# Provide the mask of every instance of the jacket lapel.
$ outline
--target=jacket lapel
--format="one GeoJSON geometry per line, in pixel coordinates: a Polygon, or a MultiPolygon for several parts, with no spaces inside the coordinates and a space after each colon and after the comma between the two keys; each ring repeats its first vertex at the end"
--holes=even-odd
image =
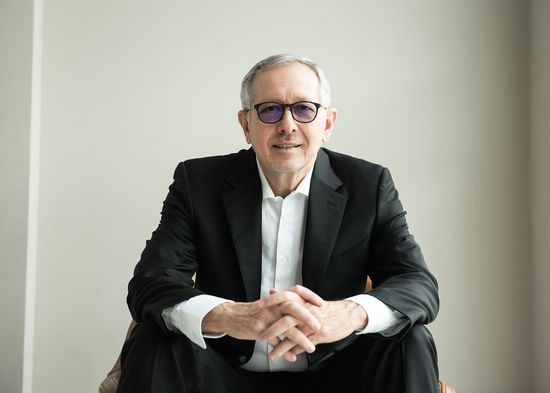
{"type": "Polygon", "coordinates": [[[261,207],[262,197],[261,184],[258,173],[255,155],[252,150],[245,151],[237,165],[236,169],[226,180],[230,185],[230,189],[222,194],[222,198],[229,227],[236,252],[247,300],[252,302],[260,297],[262,245],[261,222],[261,207]]]}
{"type": "Polygon", "coordinates": [[[315,292],[319,292],[336,239],[348,198],[340,180],[332,170],[327,154],[321,149],[318,154],[311,181],[304,246],[302,271],[303,285],[315,292]]]}

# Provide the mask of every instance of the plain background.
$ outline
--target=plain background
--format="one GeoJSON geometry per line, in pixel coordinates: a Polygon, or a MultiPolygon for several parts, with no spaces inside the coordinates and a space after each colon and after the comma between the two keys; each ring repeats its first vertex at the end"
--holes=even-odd
{"type": "Polygon", "coordinates": [[[340,1],[133,1],[5,0],[0,3],[0,350],[1,392],[48,393],[94,392],[118,354],[130,317],[125,304],[126,286],[146,241],[158,223],[161,206],[177,162],[189,158],[230,152],[247,147],[237,121],[240,79],[256,61],[271,54],[288,52],[310,57],[321,64],[329,77],[339,118],[328,148],[386,165],[393,173],[411,228],[440,284],[442,304],[439,317],[430,327],[438,345],[441,375],[462,393],[497,392],[547,392],[550,357],[550,313],[550,254],[548,250],[550,227],[550,110],[550,2],[498,0],[340,1]]]}

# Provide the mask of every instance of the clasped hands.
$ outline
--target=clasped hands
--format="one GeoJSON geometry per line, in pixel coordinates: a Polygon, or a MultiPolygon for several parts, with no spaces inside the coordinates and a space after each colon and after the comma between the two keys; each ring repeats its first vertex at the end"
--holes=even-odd
{"type": "Polygon", "coordinates": [[[362,307],[350,300],[326,301],[312,291],[302,286],[298,285],[284,291],[271,290],[268,296],[253,302],[222,303],[210,311],[203,320],[202,329],[205,334],[226,333],[230,336],[238,339],[259,340],[266,342],[273,348],[269,354],[271,361],[282,357],[291,362],[295,361],[298,354],[305,352],[313,353],[317,344],[334,342],[346,337],[355,331],[364,329],[368,322],[368,316],[362,307]]]}

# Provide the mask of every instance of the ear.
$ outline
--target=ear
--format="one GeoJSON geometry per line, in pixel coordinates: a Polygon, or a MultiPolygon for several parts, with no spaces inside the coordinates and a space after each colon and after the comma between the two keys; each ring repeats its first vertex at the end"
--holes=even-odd
{"type": "Polygon", "coordinates": [[[328,142],[332,134],[333,128],[337,118],[337,111],[335,108],[329,107],[327,110],[325,122],[325,127],[323,131],[323,136],[322,141],[326,143],[327,142],[328,142]]]}
{"type": "Polygon", "coordinates": [[[240,110],[238,113],[238,120],[240,124],[244,134],[246,142],[249,144],[251,144],[250,134],[248,124],[248,112],[244,111],[245,110],[240,110]]]}

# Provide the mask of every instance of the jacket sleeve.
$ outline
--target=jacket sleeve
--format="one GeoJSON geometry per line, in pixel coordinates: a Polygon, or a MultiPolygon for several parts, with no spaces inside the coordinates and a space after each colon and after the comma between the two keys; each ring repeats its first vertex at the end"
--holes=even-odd
{"type": "Polygon", "coordinates": [[[384,167],[379,178],[376,216],[371,244],[369,273],[372,279],[374,288],[369,294],[375,297],[406,316],[410,323],[399,335],[404,335],[415,323],[427,324],[434,320],[437,314],[439,306],[438,286],[436,280],[429,271],[419,246],[409,231],[403,208],[389,171],[384,167]]]}
{"type": "Polygon", "coordinates": [[[133,278],[129,281],[127,301],[132,317],[138,322],[145,319],[153,319],[167,335],[168,331],[161,314],[163,310],[202,293],[197,289],[193,287],[193,277],[198,265],[193,226],[194,217],[192,197],[185,163],[180,163],[176,169],[173,182],[169,188],[169,192],[163,205],[159,227],[153,233],[151,239],[146,242],[146,246],[135,269],[133,278]]]}

